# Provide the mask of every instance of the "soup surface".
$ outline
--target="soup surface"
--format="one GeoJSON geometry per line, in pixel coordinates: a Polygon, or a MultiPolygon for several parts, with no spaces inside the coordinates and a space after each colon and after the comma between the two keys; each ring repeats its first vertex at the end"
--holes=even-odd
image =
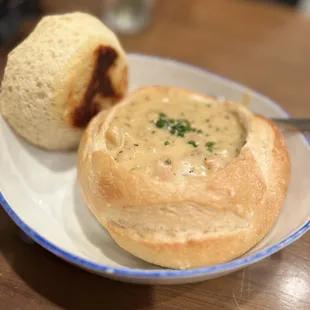
{"type": "Polygon", "coordinates": [[[165,95],[159,93],[141,94],[128,104],[119,108],[110,125],[106,135],[108,149],[115,160],[128,170],[141,172],[162,180],[168,180],[176,176],[206,176],[210,170],[216,170],[224,167],[237,155],[245,142],[246,132],[237,114],[229,110],[225,104],[219,103],[213,103],[194,95],[186,96],[181,92],[170,92],[165,95]]]}

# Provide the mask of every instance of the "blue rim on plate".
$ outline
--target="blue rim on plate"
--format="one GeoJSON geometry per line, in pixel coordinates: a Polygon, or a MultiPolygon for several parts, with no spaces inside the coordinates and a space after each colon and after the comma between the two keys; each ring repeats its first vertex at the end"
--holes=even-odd
{"type": "MultiPolygon", "coordinates": [[[[263,259],[280,250],[298,239],[310,229],[310,219],[307,223],[294,233],[275,245],[261,251],[248,257],[241,258],[222,264],[207,267],[185,270],[173,270],[169,269],[147,270],[137,269],[122,267],[116,267],[99,264],[72,254],[55,245],[43,237],[24,222],[10,206],[1,192],[0,193],[0,203],[11,218],[27,235],[43,247],[59,257],[74,264],[93,271],[97,273],[105,273],[118,275],[124,277],[149,278],[163,278],[167,277],[171,278],[200,276],[205,275],[210,275],[219,272],[224,272],[233,269],[237,269],[263,259]]],[[[139,54],[130,54],[145,58],[152,58],[189,68],[198,72],[206,73],[211,76],[216,80],[221,81],[228,82],[236,88],[243,89],[243,87],[239,84],[200,68],[173,60],[165,58],[165,59],[154,56],[143,55],[139,54]]],[[[280,110],[288,117],[289,115],[285,110],[268,98],[254,91],[252,92],[280,110]]],[[[310,140],[304,135],[304,139],[310,144],[310,140]]]]}

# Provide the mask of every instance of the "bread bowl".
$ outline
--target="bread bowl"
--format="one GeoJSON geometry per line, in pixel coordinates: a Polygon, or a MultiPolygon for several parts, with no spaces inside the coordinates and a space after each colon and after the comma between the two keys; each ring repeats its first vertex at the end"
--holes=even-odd
{"type": "Polygon", "coordinates": [[[284,202],[290,178],[290,162],[284,139],[274,123],[265,117],[254,115],[243,105],[228,101],[222,103],[206,95],[192,92],[179,88],[155,86],[142,88],[132,93],[119,104],[108,111],[101,112],[90,122],[84,134],[79,147],[77,168],[79,182],[85,202],[98,220],[108,231],[117,244],[130,253],[146,261],[168,268],[185,269],[223,263],[243,254],[260,241],[267,233],[275,221],[284,202]]]}
{"type": "Polygon", "coordinates": [[[28,37],[13,50],[9,54],[4,76],[0,98],[0,110],[3,116],[17,133],[32,143],[46,149],[59,150],[64,150],[77,148],[81,136],[89,120],[99,111],[116,103],[123,97],[127,90],[128,78],[128,72],[127,58],[115,34],[110,30],[97,18],[85,13],[76,12],[67,14],[48,16],[43,18],[28,37]]]}

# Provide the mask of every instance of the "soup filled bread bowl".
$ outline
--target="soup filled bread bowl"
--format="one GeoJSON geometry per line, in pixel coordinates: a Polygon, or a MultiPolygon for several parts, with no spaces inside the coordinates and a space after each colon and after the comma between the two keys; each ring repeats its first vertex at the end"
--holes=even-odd
{"type": "Polygon", "coordinates": [[[196,93],[179,88],[154,86],[142,88],[133,92],[109,110],[101,112],[91,120],[81,140],[78,155],[78,180],[86,203],[99,222],[105,227],[118,245],[135,256],[154,264],[169,268],[184,269],[213,265],[231,260],[243,254],[259,242],[268,232],[278,216],[287,192],[290,175],[290,163],[283,137],[273,122],[265,117],[253,115],[244,105],[228,101],[222,102],[203,94],[196,93]]]}

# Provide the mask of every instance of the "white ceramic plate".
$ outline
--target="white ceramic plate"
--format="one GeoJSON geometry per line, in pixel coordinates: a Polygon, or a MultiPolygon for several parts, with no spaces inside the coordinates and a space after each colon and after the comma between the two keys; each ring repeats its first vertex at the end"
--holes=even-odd
{"type": "MultiPolygon", "coordinates": [[[[190,270],[174,270],[164,269],[144,262],[127,253],[116,245],[105,230],[97,222],[82,201],[76,182],[75,153],[47,152],[31,145],[14,134],[4,120],[0,117],[1,130],[0,175],[0,202],[11,217],[24,232],[43,247],[65,260],[88,270],[110,278],[130,282],[154,284],[173,284],[199,281],[224,275],[263,259],[295,241],[310,229],[310,148],[305,138],[300,134],[293,134],[286,136],[292,163],[292,178],[286,203],[275,225],[263,241],[242,257],[225,264],[190,270]]],[[[237,101],[241,100],[246,88],[197,68],[174,61],[139,55],[129,55],[131,90],[146,85],[158,84],[183,87],[193,90],[221,96],[237,101]]],[[[287,115],[280,107],[265,97],[253,92],[252,110],[270,117],[286,117],[287,115]]]]}

